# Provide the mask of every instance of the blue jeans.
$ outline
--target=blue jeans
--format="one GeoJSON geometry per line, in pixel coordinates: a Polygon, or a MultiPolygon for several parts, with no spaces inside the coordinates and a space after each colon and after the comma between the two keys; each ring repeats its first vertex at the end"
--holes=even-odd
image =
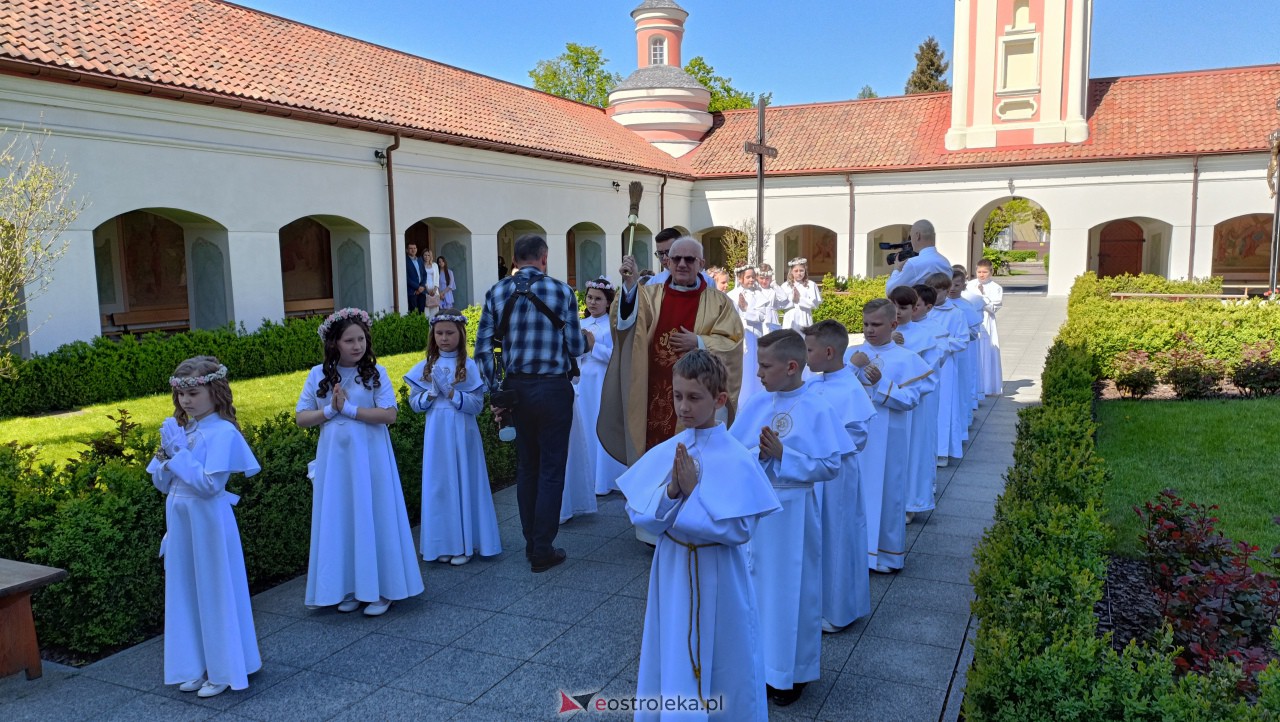
{"type": "Polygon", "coordinates": [[[516,480],[519,511],[528,556],[535,560],[550,556],[558,530],[573,410],[574,394],[571,382],[566,378],[542,377],[507,378],[504,385],[519,395],[514,417],[517,457],[516,480]]]}

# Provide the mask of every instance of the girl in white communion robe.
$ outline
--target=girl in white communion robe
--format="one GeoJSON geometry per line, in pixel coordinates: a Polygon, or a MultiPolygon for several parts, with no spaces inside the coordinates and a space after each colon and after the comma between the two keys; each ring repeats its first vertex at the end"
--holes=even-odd
{"type": "Polygon", "coordinates": [[[248,675],[259,670],[261,665],[239,532],[232,508],[239,498],[224,489],[229,477],[236,472],[251,477],[261,469],[238,428],[226,368],[213,357],[202,356],[183,361],[170,379],[176,413],[161,425],[161,446],[147,468],[157,489],[166,495],[166,533],[161,545],[165,577],[164,681],[201,697],[212,697],[228,689],[247,689],[248,675]]]}

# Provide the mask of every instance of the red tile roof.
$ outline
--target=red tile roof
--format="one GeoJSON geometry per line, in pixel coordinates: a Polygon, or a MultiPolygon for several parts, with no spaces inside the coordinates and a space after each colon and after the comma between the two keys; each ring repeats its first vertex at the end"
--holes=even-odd
{"type": "MultiPolygon", "coordinates": [[[[430,140],[580,163],[693,177],[728,177],[753,174],[753,160],[742,151],[742,142],[755,136],[755,110],[716,113],[716,124],[700,148],[677,161],[654,147],[595,108],[218,0],[5,0],[0,6],[0,71],[150,94],[430,140]]],[[[942,142],[951,116],[949,93],[769,108],[769,143],[779,148],[779,157],[766,163],[770,175],[937,169],[1263,151],[1267,134],[1277,123],[1271,100],[1280,94],[1280,65],[1090,81],[1090,139],[1086,143],[947,152],[942,142]]]]}
{"type": "MultiPolygon", "coordinates": [[[[951,94],[941,93],[770,108],[766,112],[769,145],[778,148],[778,158],[766,161],[766,173],[779,175],[830,172],[918,170],[1265,151],[1267,134],[1280,124],[1273,105],[1280,92],[1280,64],[1254,67],[1091,80],[1089,96],[1090,139],[1083,144],[1062,144],[949,152],[944,149],[944,136],[950,125],[951,94]]],[[[754,159],[742,151],[743,140],[755,140],[757,122],[755,109],[717,113],[714,127],[702,145],[684,158],[699,177],[754,175],[754,159]]]]}
{"type": "Polygon", "coordinates": [[[230,101],[295,116],[342,124],[373,124],[430,139],[592,164],[687,174],[682,164],[607,117],[602,110],[246,8],[214,0],[6,0],[0,4],[0,69],[82,81],[104,80],[145,91],[152,88],[181,91],[187,99],[230,101]],[[74,71],[72,76],[50,68],[74,71]]]}

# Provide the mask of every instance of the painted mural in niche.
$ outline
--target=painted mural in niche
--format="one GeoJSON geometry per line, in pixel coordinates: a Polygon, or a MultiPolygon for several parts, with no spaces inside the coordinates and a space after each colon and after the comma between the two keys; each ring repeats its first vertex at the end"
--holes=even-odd
{"type": "Polygon", "coordinates": [[[1268,214],[1250,214],[1225,221],[1215,226],[1214,241],[1213,274],[1227,273],[1232,274],[1248,273],[1266,276],[1269,268],[1272,216],[1268,214]]]}
{"type": "Polygon", "coordinates": [[[335,306],[339,308],[348,307],[369,308],[369,302],[365,252],[361,245],[352,239],[347,239],[339,247],[337,255],[338,269],[337,287],[335,297],[335,306]]]}
{"type": "Polygon", "coordinates": [[[783,236],[783,246],[786,258],[782,259],[784,263],[792,258],[803,257],[807,259],[809,276],[816,278],[835,273],[836,262],[836,234],[828,229],[818,226],[807,225],[786,231],[783,236]]]}
{"type": "Polygon", "coordinates": [[[227,308],[227,301],[224,257],[220,247],[203,238],[198,238],[192,247],[193,291],[192,327],[206,329],[217,328],[227,324],[231,318],[227,308]]]}
{"type": "Polygon", "coordinates": [[[187,304],[186,254],[183,228],[178,224],[149,212],[137,211],[119,216],[118,223],[123,252],[123,268],[129,310],[186,308],[187,304]]]}
{"type": "Polygon", "coordinates": [[[312,218],[302,218],[283,227],[280,231],[280,249],[282,280],[285,302],[291,301],[332,298],[333,294],[330,242],[330,230],[312,218]]]}
{"type": "Polygon", "coordinates": [[[454,276],[455,287],[454,294],[454,301],[456,306],[463,307],[470,304],[471,300],[470,285],[470,273],[468,269],[466,244],[456,241],[448,241],[440,248],[440,255],[447,259],[448,266],[454,276]]]}
{"type": "Polygon", "coordinates": [[[603,267],[603,259],[601,245],[593,240],[583,240],[579,246],[577,253],[578,270],[577,279],[580,285],[585,286],[585,282],[595,279],[602,275],[603,267]]]}

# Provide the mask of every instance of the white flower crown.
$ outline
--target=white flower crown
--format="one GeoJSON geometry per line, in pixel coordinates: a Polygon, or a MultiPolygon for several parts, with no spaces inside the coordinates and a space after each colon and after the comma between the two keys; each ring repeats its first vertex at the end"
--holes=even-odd
{"type": "Polygon", "coordinates": [[[740,275],[744,273],[748,270],[757,270],[756,266],[752,264],[746,264],[735,269],[734,271],[735,275],[740,275]]]}
{"type": "Polygon", "coordinates": [[[228,373],[227,367],[220,364],[217,370],[208,374],[201,376],[171,376],[169,380],[170,386],[174,389],[193,388],[199,386],[208,384],[214,381],[225,379],[228,373]]]}
{"type": "Polygon", "coordinates": [[[328,331],[334,323],[350,318],[358,318],[363,324],[367,326],[371,323],[369,314],[360,308],[348,307],[336,311],[325,319],[318,329],[318,333],[321,339],[326,340],[328,331]]]}
{"type": "Polygon", "coordinates": [[[807,258],[799,257],[789,260],[787,266],[792,267],[799,265],[807,265],[807,258]]]}
{"type": "Polygon", "coordinates": [[[606,291],[614,291],[615,287],[604,277],[598,279],[586,282],[586,287],[589,289],[594,289],[606,291]]]}
{"type": "Polygon", "coordinates": [[[440,321],[451,321],[463,324],[465,326],[467,320],[464,315],[441,314],[437,314],[430,319],[431,326],[440,321]]]}

